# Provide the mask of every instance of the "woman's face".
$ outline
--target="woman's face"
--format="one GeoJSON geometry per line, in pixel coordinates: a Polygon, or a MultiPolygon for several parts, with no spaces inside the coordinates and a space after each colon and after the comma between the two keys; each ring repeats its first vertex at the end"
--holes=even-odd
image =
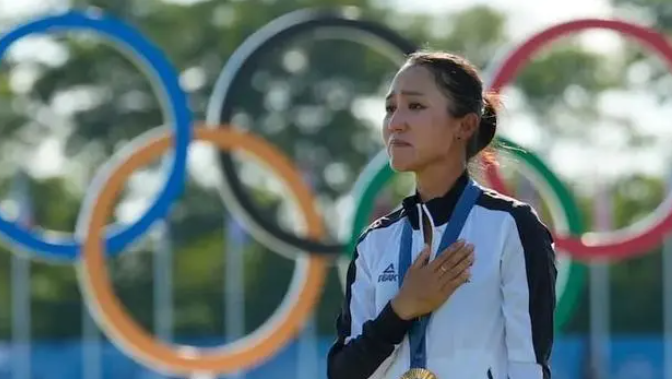
{"type": "Polygon", "coordinates": [[[438,87],[433,75],[426,67],[415,65],[406,65],[400,69],[391,84],[386,100],[386,115],[384,119],[383,134],[392,168],[399,172],[418,172],[432,165],[441,164],[464,157],[464,136],[461,118],[452,117],[448,110],[452,108],[450,101],[438,87]],[[459,143],[458,137],[463,140],[459,143]]]}

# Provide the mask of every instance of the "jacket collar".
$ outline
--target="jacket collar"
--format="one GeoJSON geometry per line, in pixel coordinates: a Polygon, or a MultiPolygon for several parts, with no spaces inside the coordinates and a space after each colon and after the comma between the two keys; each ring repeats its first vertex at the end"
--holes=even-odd
{"type": "Polygon", "coordinates": [[[419,229],[419,222],[421,214],[419,212],[419,205],[425,207],[432,219],[435,226],[443,225],[448,222],[457,203],[462,193],[468,182],[469,178],[468,172],[466,170],[456,181],[449,191],[442,196],[435,198],[423,203],[417,191],[412,195],[402,200],[402,206],[408,216],[413,229],[419,229]]]}

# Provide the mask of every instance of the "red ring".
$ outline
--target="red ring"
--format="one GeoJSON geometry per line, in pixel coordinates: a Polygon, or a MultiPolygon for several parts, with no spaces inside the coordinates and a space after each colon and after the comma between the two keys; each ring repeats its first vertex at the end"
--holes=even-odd
{"type": "MultiPolygon", "coordinates": [[[[611,30],[633,38],[640,44],[648,47],[658,53],[668,65],[672,74],[672,47],[663,35],[652,29],[617,20],[587,19],[580,19],[556,25],[533,36],[521,45],[506,58],[503,64],[499,66],[490,85],[490,90],[499,92],[514,79],[518,72],[534,53],[555,40],[567,35],[594,28],[611,30]]],[[[554,236],[557,248],[576,259],[585,260],[599,258],[622,259],[645,254],[651,249],[658,247],[663,241],[666,234],[672,230],[672,210],[666,215],[651,223],[641,230],[637,230],[631,233],[621,232],[618,236],[611,238],[597,238],[593,241],[588,241],[585,235],[580,238],[573,238],[569,236],[554,236]]],[[[495,190],[504,193],[509,193],[496,165],[487,165],[486,174],[488,179],[495,190]]]]}

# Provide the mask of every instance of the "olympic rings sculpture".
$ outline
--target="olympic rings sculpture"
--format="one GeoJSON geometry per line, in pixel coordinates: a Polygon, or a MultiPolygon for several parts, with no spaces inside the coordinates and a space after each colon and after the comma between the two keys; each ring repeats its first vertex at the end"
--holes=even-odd
{"type": "MultiPolygon", "coordinates": [[[[559,235],[555,236],[556,245],[558,249],[569,252],[577,259],[603,258],[618,259],[644,254],[662,243],[665,236],[672,228],[672,193],[669,193],[661,205],[646,218],[627,228],[599,234],[595,233],[576,237],[559,235]]],[[[565,36],[589,29],[603,29],[615,31],[632,38],[639,44],[656,52],[668,66],[668,71],[672,73],[672,47],[665,36],[651,29],[617,20],[605,20],[585,19],[557,25],[534,36],[521,45],[506,58],[504,63],[500,65],[491,80],[490,89],[499,91],[514,79],[517,72],[528,59],[536,52],[553,41],[565,36]]],[[[508,191],[496,168],[491,166],[488,172],[488,178],[495,189],[504,193],[508,191]]]]}
{"type": "MultiPolygon", "coordinates": [[[[36,258],[76,264],[78,271],[78,280],[97,323],[113,342],[142,364],[177,375],[201,372],[220,374],[249,368],[260,363],[277,352],[293,338],[317,304],[327,272],[335,256],[347,260],[357,238],[368,221],[376,195],[387,185],[393,176],[384,151],[373,158],[361,173],[353,187],[351,196],[355,211],[348,241],[342,245],[322,243],[326,229],[314,207],[313,196],[288,158],[258,137],[238,131],[229,124],[231,115],[230,97],[241,76],[254,70],[265,47],[305,33],[324,30],[348,32],[340,37],[386,50],[391,59],[401,62],[404,55],[416,49],[414,44],[381,25],[359,19],[344,11],[301,10],[287,14],[273,21],[246,40],[234,53],[222,71],[211,98],[205,124],[195,127],[175,71],[162,52],[131,27],[101,12],[73,11],[42,18],[21,25],[0,37],[0,58],[14,42],[27,35],[72,29],[94,31],[115,42],[146,68],[162,98],[164,115],[173,125],[173,131],[159,127],[143,134],[116,153],[94,178],[79,215],[74,235],[67,237],[25,229],[0,215],[0,238],[21,248],[36,258]],[[213,143],[223,152],[220,158],[224,172],[223,201],[258,240],[276,251],[293,257],[298,263],[289,290],[282,304],[272,317],[251,335],[222,348],[174,347],[155,339],[132,319],[111,289],[104,258],[119,254],[157,221],[167,215],[170,205],[183,191],[185,177],[187,150],[192,138],[213,143]],[[277,173],[291,192],[303,215],[307,236],[299,237],[285,232],[259,215],[235,174],[229,153],[233,150],[240,150],[265,164],[277,173]],[[114,202],[129,175],[136,169],[173,146],[171,170],[165,185],[146,213],[127,228],[105,225],[114,202]]],[[[662,241],[663,234],[672,230],[672,195],[654,213],[650,227],[637,231],[635,227],[594,237],[586,234],[577,205],[568,189],[537,156],[520,148],[514,142],[499,138],[500,143],[513,147],[500,152],[513,156],[522,171],[537,187],[548,204],[555,227],[554,234],[559,252],[558,309],[558,328],[569,318],[583,281],[584,267],[571,258],[587,259],[596,257],[625,258],[640,254],[662,241]]],[[[535,35],[517,48],[496,69],[488,88],[499,91],[514,78],[516,73],[535,51],[557,38],[592,28],[608,29],[630,36],[659,53],[672,67],[672,48],[662,36],[653,30],[619,21],[587,19],[563,23],[535,35]]],[[[504,193],[508,191],[496,167],[489,164],[486,174],[490,185],[504,193]]]]}
{"type": "MultiPolygon", "coordinates": [[[[156,220],[165,217],[170,206],[183,190],[185,175],[187,151],[192,132],[192,116],[187,104],[187,98],[180,86],[176,72],[160,50],[148,41],[139,32],[123,23],[96,11],[90,11],[85,13],[69,12],[61,15],[43,18],[21,25],[2,36],[0,40],[0,57],[4,56],[10,46],[22,38],[34,34],[72,29],[93,31],[117,43],[120,49],[128,53],[132,59],[137,59],[140,67],[148,68],[152,79],[158,81],[164,113],[171,121],[175,130],[175,155],[172,161],[172,168],[163,189],[145,214],[129,227],[118,231],[113,228],[111,235],[106,236],[107,252],[111,255],[119,254],[126,247],[147,231],[156,220]]],[[[27,230],[0,215],[0,233],[12,243],[43,258],[63,260],[73,262],[80,254],[80,242],[71,236],[65,237],[56,232],[41,233],[36,230],[27,230]]]]}

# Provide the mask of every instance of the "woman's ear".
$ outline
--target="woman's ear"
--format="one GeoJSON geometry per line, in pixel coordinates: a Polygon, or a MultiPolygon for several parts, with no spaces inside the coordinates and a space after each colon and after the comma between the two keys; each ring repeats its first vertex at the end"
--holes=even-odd
{"type": "Polygon", "coordinates": [[[474,113],[469,113],[461,118],[458,127],[457,135],[458,139],[465,140],[469,140],[476,132],[479,126],[480,118],[474,113]]]}

